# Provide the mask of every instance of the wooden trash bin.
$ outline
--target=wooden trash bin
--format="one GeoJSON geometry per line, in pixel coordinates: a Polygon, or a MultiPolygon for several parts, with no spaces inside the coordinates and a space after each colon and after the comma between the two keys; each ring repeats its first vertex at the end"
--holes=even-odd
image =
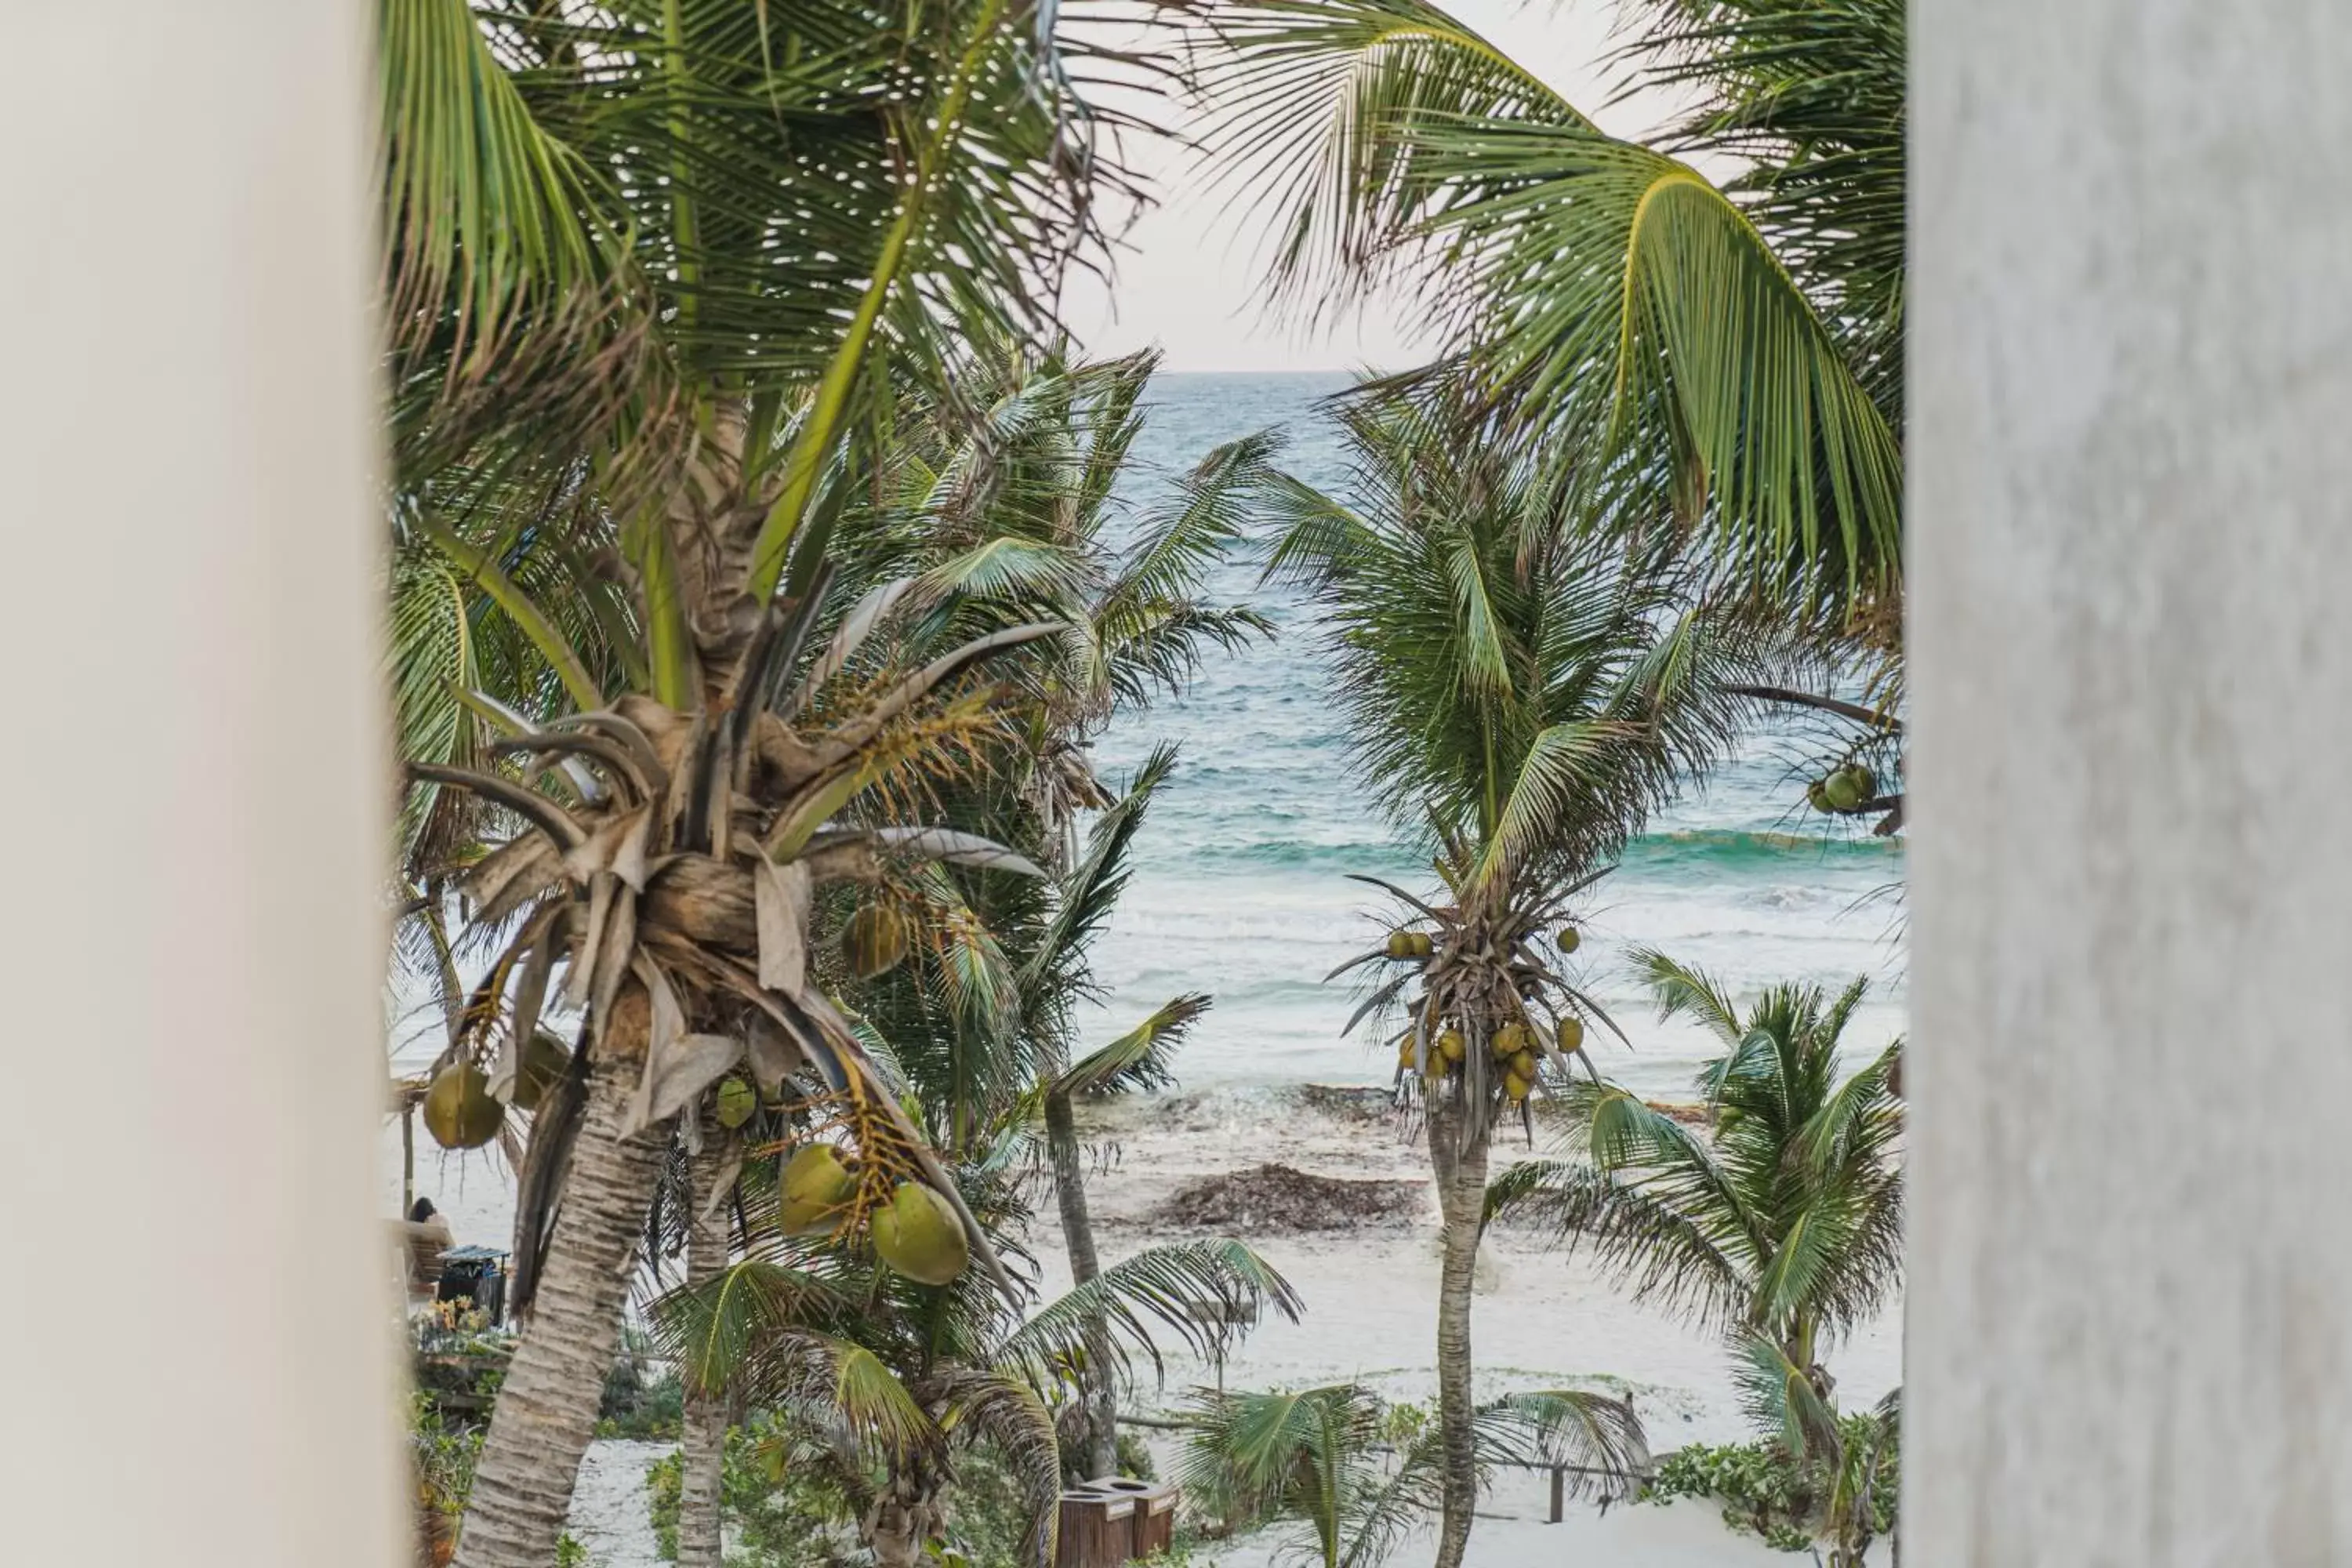
{"type": "Polygon", "coordinates": [[[1055,1568],[1117,1568],[1129,1560],[1135,1539],[1136,1500],[1119,1493],[1101,1490],[1090,1485],[1062,1492],[1059,1502],[1059,1531],[1055,1568]]]}
{"type": "Polygon", "coordinates": [[[1178,1489],[1171,1484],[1121,1477],[1102,1478],[1085,1483],[1087,1490],[1127,1499],[1133,1503],[1131,1557],[1137,1561],[1168,1550],[1171,1544],[1178,1489]]]}

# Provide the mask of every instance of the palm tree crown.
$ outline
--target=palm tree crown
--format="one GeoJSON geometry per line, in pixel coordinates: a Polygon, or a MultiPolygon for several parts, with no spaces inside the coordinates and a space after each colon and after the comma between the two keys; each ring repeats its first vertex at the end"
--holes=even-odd
{"type": "Polygon", "coordinates": [[[1840,1041],[1867,988],[1859,979],[1833,997],[1816,986],[1777,985],[1743,1014],[1707,976],[1651,951],[1638,956],[1664,1015],[1692,1016],[1717,1037],[1726,1053],[1703,1068],[1697,1086],[1714,1117],[1711,1137],[1612,1084],[1580,1085],[1570,1094],[1569,1159],[1519,1164],[1495,1183],[1489,1207],[1552,1223],[1645,1299],[1655,1299],[1743,1342],[1746,1357],[1765,1356],[1826,1390],[1818,1364],[1822,1341],[1864,1322],[1885,1305],[1900,1281],[1903,1178],[1898,1154],[1905,1118],[1894,1087],[1900,1041],[1850,1076],[1840,1077],[1840,1041]]]}

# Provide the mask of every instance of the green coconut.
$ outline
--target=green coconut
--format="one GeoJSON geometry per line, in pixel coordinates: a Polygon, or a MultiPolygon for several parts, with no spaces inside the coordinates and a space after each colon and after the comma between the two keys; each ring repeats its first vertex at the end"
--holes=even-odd
{"type": "Polygon", "coordinates": [[[1853,769],[1841,769],[1829,775],[1822,784],[1822,797],[1832,811],[1849,811],[1859,805],[1865,797],[1853,769]]]}
{"type": "Polygon", "coordinates": [[[1528,1049],[1522,1049],[1509,1058],[1507,1065],[1508,1075],[1516,1077],[1525,1081],[1532,1082],[1537,1074],[1538,1061],[1534,1053],[1528,1049]]]}
{"type": "Polygon", "coordinates": [[[1573,1015],[1565,1015],[1557,1021],[1555,1037],[1559,1050],[1564,1054],[1573,1054],[1580,1048],[1586,1028],[1581,1018],[1573,1015]]]}
{"type": "Polygon", "coordinates": [[[857,909],[844,931],[842,947],[854,973],[861,980],[871,980],[889,971],[904,960],[909,944],[907,922],[898,910],[886,904],[868,904],[857,909]]]}
{"type": "Polygon", "coordinates": [[[959,1277],[969,1264],[969,1242],[956,1211],[945,1197],[918,1182],[902,1182],[895,1188],[890,1204],[874,1212],[869,1228],[877,1252],[889,1268],[906,1278],[926,1285],[943,1286],[959,1277]]]}
{"type": "Polygon", "coordinates": [[[503,1123],[505,1107],[491,1095],[488,1077],[473,1065],[459,1063],[444,1068],[430,1083],[423,1103],[423,1119],[429,1134],[444,1148],[467,1150],[484,1147],[496,1138],[503,1123]]]}
{"type": "Polygon", "coordinates": [[[1466,1043],[1459,1029],[1446,1028],[1436,1038],[1437,1052],[1449,1064],[1462,1061],[1466,1054],[1466,1043]]]}
{"type": "Polygon", "coordinates": [[[1416,931],[1409,933],[1411,940],[1412,956],[1430,957],[1434,952],[1434,941],[1428,933],[1416,931]]]}
{"type": "Polygon", "coordinates": [[[570,1068],[572,1051],[559,1037],[539,1030],[525,1047],[511,1094],[511,1103],[518,1109],[532,1112],[539,1109],[546,1095],[560,1082],[570,1068]]]}
{"type": "Polygon", "coordinates": [[[1815,780],[1809,784],[1807,790],[1807,801],[1815,812],[1831,813],[1834,808],[1828,795],[1825,780],[1815,780]]]}
{"type": "Polygon", "coordinates": [[[717,1089],[715,1110],[716,1118],[722,1127],[730,1130],[739,1129],[750,1121],[758,1109],[758,1095],[751,1085],[740,1078],[730,1076],[722,1080],[717,1089]]]}
{"type": "Polygon", "coordinates": [[[1515,1104],[1525,1100],[1532,1086],[1531,1079],[1513,1072],[1505,1074],[1502,1086],[1508,1100],[1515,1104]]]}
{"type": "Polygon", "coordinates": [[[1496,1029],[1491,1040],[1492,1054],[1498,1059],[1507,1059],[1517,1054],[1528,1046],[1531,1039],[1524,1024],[1515,1020],[1506,1023],[1496,1029]]]}
{"type": "Polygon", "coordinates": [[[1562,926],[1556,937],[1556,942],[1559,952],[1564,954],[1574,953],[1580,945],[1580,933],[1574,926],[1562,926]]]}
{"type": "Polygon", "coordinates": [[[856,1182],[831,1144],[813,1143],[797,1150],[787,1163],[782,1173],[780,1226],[785,1235],[797,1237],[826,1233],[836,1227],[856,1194],[856,1182]]]}
{"type": "Polygon", "coordinates": [[[1392,959],[1402,959],[1411,956],[1412,952],[1412,933],[1402,931],[1394,931],[1388,935],[1384,943],[1384,950],[1387,956],[1392,959]]]}
{"type": "Polygon", "coordinates": [[[1844,772],[1856,796],[1856,805],[1865,804],[1878,794],[1878,784],[1874,773],[1866,765],[1858,763],[1850,765],[1844,772]]]}

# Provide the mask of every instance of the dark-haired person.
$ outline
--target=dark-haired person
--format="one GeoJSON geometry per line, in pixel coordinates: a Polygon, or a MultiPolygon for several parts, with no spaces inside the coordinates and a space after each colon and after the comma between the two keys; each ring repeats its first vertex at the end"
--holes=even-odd
{"type": "Polygon", "coordinates": [[[412,1305],[434,1300],[443,1268],[441,1255],[454,1245],[454,1236],[446,1219],[427,1198],[419,1196],[411,1206],[403,1228],[408,1255],[408,1292],[412,1305]]]}

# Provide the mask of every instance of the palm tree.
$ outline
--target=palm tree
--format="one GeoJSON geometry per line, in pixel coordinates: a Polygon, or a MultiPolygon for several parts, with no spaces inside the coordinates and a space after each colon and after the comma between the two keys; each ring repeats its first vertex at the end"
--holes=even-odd
{"type": "MultiPolygon", "coordinates": [[[[1172,1336],[1203,1357],[1223,1352],[1235,1329],[1190,1310],[1200,1301],[1238,1301],[1295,1320],[1301,1305],[1286,1281],[1246,1247],[1234,1241],[1193,1241],[1145,1249],[1032,1313],[969,1277],[940,1288],[913,1283],[881,1266],[853,1232],[794,1240],[765,1228],[750,1253],[706,1287],[680,1289],[656,1304],[656,1338],[697,1389],[733,1388],[754,1406],[777,1411],[805,1436],[810,1455],[824,1454],[862,1506],[862,1536],[880,1568],[913,1568],[947,1519],[957,1449],[981,1440],[996,1446],[1021,1483],[1033,1525],[1025,1557],[1050,1559],[1063,1468],[1052,1404],[1069,1388],[1072,1370],[1106,1352],[1122,1364],[1138,1355],[1160,1365],[1159,1337],[1172,1336]]],[[[1002,1160],[959,1172],[989,1233],[1013,1237],[1026,1220],[1002,1160]]]]}
{"type": "Polygon", "coordinates": [[[1755,697],[1846,713],[1861,731],[1823,763],[1870,785],[1822,811],[1901,826],[1902,616],[1901,436],[1904,405],[1906,8],[1902,0],[1633,0],[1621,62],[1629,79],[1689,105],[1650,145],[1615,138],[1487,39],[1429,0],[1241,0],[1202,12],[1195,79],[1210,107],[1205,155],[1269,237],[1270,300],[1278,310],[1310,317],[1375,292],[1399,294],[1433,337],[1438,361],[1421,376],[1459,383],[1472,405],[1555,456],[1547,479],[1570,494],[1568,521],[1627,537],[1685,537],[1716,582],[1741,589],[1760,622],[1783,634],[1791,678],[1753,682],[1755,697]]]}
{"type": "Polygon", "coordinates": [[[1592,1007],[1556,962],[1571,942],[1570,902],[1660,800],[1726,742],[1738,715],[1720,681],[1739,665],[1739,645],[1684,599],[1687,580],[1666,550],[1632,553],[1565,528],[1534,465],[1507,440],[1465,438],[1466,411],[1442,399],[1360,401],[1340,416],[1361,504],[1353,509],[1292,479],[1273,486],[1267,504],[1282,526],[1268,571],[1300,584],[1321,610],[1356,768],[1399,827],[1432,849],[1443,889],[1427,900],[1391,889],[1411,912],[1383,947],[1356,962],[1389,965],[1357,1017],[1402,1007],[1402,1092],[1420,1095],[1444,1224],[1437,1353],[1444,1491],[1439,1568],[1456,1568],[1466,1543],[1476,1491],[1469,1317],[1491,1132],[1539,1084],[1563,1082],[1592,1007]]]}
{"type": "MultiPolygon", "coordinates": [[[[1046,1159],[1074,1284],[1084,1286],[1102,1272],[1085,1189],[1085,1153],[1076,1124],[1076,1103],[1082,1099],[1162,1088],[1172,1081],[1167,1058],[1211,1005],[1205,994],[1173,997],[1117,1039],[1079,1058],[1075,1049],[1076,1003],[1097,994],[1087,961],[1090,944],[1107,924],[1128,881],[1128,854],[1154,795],[1174,766],[1174,752],[1165,747],[1148,756],[1125,794],[1095,821],[1084,857],[1061,879],[1052,918],[1018,976],[1020,1026],[1039,1041],[1039,1055],[1052,1064],[1031,1091],[1043,1123],[1046,1159]]],[[[1097,1324],[1078,1378],[1086,1434],[1083,1470],[1087,1477],[1110,1476],[1117,1468],[1117,1395],[1104,1324],[1097,1324]]]]}
{"type": "Polygon", "coordinates": [[[1087,761],[1090,745],[1115,712],[1135,712],[1182,688],[1211,645],[1231,651],[1272,628],[1255,610],[1207,598],[1206,577],[1236,545],[1250,498],[1265,478],[1271,445],[1263,436],[1220,447],[1167,485],[1165,499],[1139,509],[1118,493],[1120,481],[1137,477],[1131,450],[1147,420],[1140,402],[1160,356],[1151,352],[1101,362],[999,342],[973,345],[952,375],[953,405],[918,396],[902,408],[877,469],[883,498],[868,517],[844,519],[839,554],[845,577],[908,580],[915,599],[955,605],[963,619],[939,631],[971,636],[1004,623],[988,616],[1058,620],[1064,628],[1043,655],[1029,729],[1024,803],[1040,819],[1032,852],[1057,869],[1072,858],[1078,813],[1109,805],[1087,761]]]}
{"type": "MultiPolygon", "coordinates": [[[[1401,1440],[1391,1410],[1370,1391],[1356,1384],[1334,1384],[1294,1392],[1204,1393],[1195,1400],[1181,1477],[1190,1496],[1213,1501],[1226,1520],[1307,1524],[1320,1568],[1375,1568],[1395,1552],[1404,1534],[1443,1508],[1443,1434],[1405,1430],[1401,1440]]],[[[1516,1394],[1478,1407],[1474,1415],[1482,1469],[1499,1464],[1566,1467],[1578,1489],[1608,1498],[1627,1495],[1649,1470],[1647,1446],[1629,1402],[1579,1389],[1516,1394]]]]}
{"type": "Polygon", "coordinates": [[[509,1085],[553,982],[585,1017],[570,1079],[533,1129],[517,1247],[527,1324],[487,1440],[459,1552],[466,1568],[539,1567],[551,1558],[614,1336],[630,1259],[670,1128],[688,1127],[711,1082],[748,1052],[761,1078],[821,1077],[880,1172],[892,1164],[951,1187],[841,1018],[806,975],[812,889],[839,877],[877,888],[896,863],[980,853],[952,836],[876,829],[884,793],[955,770],[1004,722],[966,670],[1051,628],[1010,629],[913,669],[844,671],[873,628],[853,616],[828,652],[807,658],[826,598],[827,542],[871,421],[960,334],[1041,332],[1055,276],[1094,247],[1092,213],[1119,175],[1091,146],[1095,118],[1072,84],[1073,50],[1004,0],[965,0],[887,17],[834,4],[779,10],[751,0],[648,0],[562,7],[495,0],[382,0],[384,286],[397,553],[438,563],[495,605],[562,689],[559,714],[487,712],[526,774],[424,757],[411,779],[491,802],[503,842],[470,870],[472,933],[496,954],[450,1050],[509,1085]],[[530,579],[556,570],[594,617],[601,665],[530,579]]]}
{"type": "Polygon", "coordinates": [[[1835,1443],[1833,1381],[1821,1362],[1828,1342],[1874,1315],[1900,1281],[1903,1174],[1898,1153],[1905,1117],[1894,1086],[1902,1050],[1899,1040],[1855,1073],[1840,1078],[1840,1038],[1867,991],[1859,978],[1833,998],[1818,987],[1786,984],[1769,989],[1745,1015],[1706,975],[1650,951],[1636,957],[1666,1016],[1689,1016],[1707,1027],[1727,1052],[1703,1068],[1697,1085],[1714,1119],[1710,1136],[1685,1125],[1614,1084],[1580,1085],[1569,1092],[1568,1158],[1521,1163],[1496,1181],[1489,1212],[1519,1214],[1556,1226],[1637,1293],[1731,1336],[1753,1408],[1800,1453],[1835,1443]]]}
{"type": "Polygon", "coordinates": [[[1632,79],[1691,102],[1652,147],[1611,137],[1531,71],[1428,0],[1245,0],[1205,13],[1198,82],[1218,114],[1207,151],[1268,228],[1275,301],[1312,310],[1360,290],[1397,286],[1429,314],[1444,366],[1473,384],[1483,405],[1553,447],[1582,523],[1634,531],[1667,523],[1704,537],[1716,567],[1834,632],[1886,646],[1899,638],[1906,11],[1900,0],[1637,0],[1623,58],[1632,79]],[[1730,171],[1718,184],[1699,165],[1730,171]]]}
{"type": "MultiPolygon", "coordinates": [[[[1087,744],[1108,718],[1180,687],[1210,641],[1229,646],[1263,627],[1255,613],[1205,600],[1202,584],[1234,536],[1242,500],[1261,473],[1256,447],[1217,453],[1178,480],[1165,504],[1131,511],[1113,496],[1143,420],[1137,405],[1157,356],[1094,363],[993,342],[974,346],[950,377],[956,406],[916,393],[897,412],[866,485],[843,507],[833,559],[837,595],[856,592],[898,632],[901,655],[913,661],[1022,623],[1059,623],[1061,632],[1031,647],[1010,731],[991,744],[989,766],[938,791],[942,818],[1034,856],[1061,873],[1053,888],[937,869],[924,889],[938,942],[875,984],[848,984],[842,994],[892,1068],[921,1096],[930,1133],[957,1149],[1027,1100],[1041,1103],[1049,1131],[1066,1122],[1069,1095],[1147,1071],[1122,1053],[1171,1044],[1206,1000],[1180,997],[1052,1091],[1072,1067],[1073,1003],[1091,991],[1085,954],[1124,883],[1124,852],[1172,757],[1155,753],[1118,800],[1095,778],[1087,744]],[[1084,863],[1070,867],[1077,810],[1104,807],[1084,863]]],[[[680,1516],[680,1561],[717,1556],[721,1423],[706,1396],[689,1403],[680,1516]]],[[[1082,1282],[1097,1272],[1074,1144],[1050,1137],[1071,1256],[1082,1282]]],[[[1081,1370],[1101,1450],[1114,1445],[1113,1357],[1105,1350],[1081,1370]]],[[[707,1281],[729,1257],[723,1232],[688,1250],[689,1283],[707,1281]]],[[[695,1213],[710,1224],[708,1197],[697,1197],[695,1213]]]]}

